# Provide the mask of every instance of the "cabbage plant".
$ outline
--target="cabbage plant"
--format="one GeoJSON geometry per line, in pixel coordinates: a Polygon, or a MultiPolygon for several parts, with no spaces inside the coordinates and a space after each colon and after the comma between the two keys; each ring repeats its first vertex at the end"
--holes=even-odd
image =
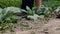
{"type": "Polygon", "coordinates": [[[20,13],[20,8],[14,7],[6,7],[8,8],[0,9],[0,22],[4,22],[11,23],[16,21],[22,17],[16,15],[19,13],[20,13]]]}
{"type": "Polygon", "coordinates": [[[42,7],[38,9],[37,8],[36,14],[40,15],[44,15],[45,17],[49,17],[51,13],[51,12],[48,7],[42,7]]]}
{"type": "Polygon", "coordinates": [[[59,6],[54,10],[55,12],[56,17],[57,15],[57,18],[60,18],[60,6],[59,6]]]}
{"type": "Polygon", "coordinates": [[[15,31],[13,30],[14,26],[13,24],[18,22],[16,21],[18,20],[22,17],[16,15],[19,13],[21,13],[21,11],[25,11],[21,9],[16,7],[8,7],[3,9],[1,7],[0,10],[0,30],[3,31],[8,28],[10,31],[15,31]]]}
{"type": "Polygon", "coordinates": [[[28,17],[36,20],[39,16],[43,15],[45,17],[51,17],[51,12],[49,7],[44,7],[44,6],[40,8],[33,7],[31,10],[27,5],[26,9],[27,7],[27,11],[28,17]],[[37,15],[37,16],[36,17],[36,15],[37,15]]]}

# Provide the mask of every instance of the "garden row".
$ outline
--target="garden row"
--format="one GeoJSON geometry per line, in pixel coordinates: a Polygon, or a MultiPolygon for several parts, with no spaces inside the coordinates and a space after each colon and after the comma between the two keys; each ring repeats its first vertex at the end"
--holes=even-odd
{"type": "Polygon", "coordinates": [[[58,16],[60,15],[60,7],[57,7],[53,9],[51,7],[44,7],[44,6],[40,8],[33,7],[31,10],[28,6],[26,7],[27,11],[16,7],[8,7],[3,9],[2,8],[0,8],[0,30],[4,30],[4,29],[9,28],[9,29],[12,29],[13,26],[14,24],[14,23],[17,23],[17,21],[24,17],[24,18],[31,19],[31,20],[37,20],[41,15],[44,16],[44,19],[45,17],[52,18],[53,14],[55,18],[55,15],[58,16]],[[24,16],[26,14],[26,16],[24,16]],[[24,14],[24,13],[26,13],[24,14]],[[18,15],[19,14],[19,15],[18,15]],[[23,14],[24,14],[24,15],[23,14]],[[23,16],[23,17],[22,16],[23,16]]]}

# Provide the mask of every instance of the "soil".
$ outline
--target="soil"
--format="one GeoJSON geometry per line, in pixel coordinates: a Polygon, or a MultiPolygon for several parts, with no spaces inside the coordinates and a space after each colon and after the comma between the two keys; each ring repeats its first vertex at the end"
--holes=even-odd
{"type": "MultiPolygon", "coordinates": [[[[17,26],[14,30],[16,31],[12,33],[8,31],[2,34],[59,34],[60,34],[60,19],[50,19],[46,24],[46,21],[42,19],[40,20],[33,21],[24,19],[21,20],[20,21],[19,19],[18,24],[23,23],[24,24],[28,24],[30,26],[28,27],[23,27],[17,26]]],[[[0,33],[1,34],[3,33],[0,33]]]]}

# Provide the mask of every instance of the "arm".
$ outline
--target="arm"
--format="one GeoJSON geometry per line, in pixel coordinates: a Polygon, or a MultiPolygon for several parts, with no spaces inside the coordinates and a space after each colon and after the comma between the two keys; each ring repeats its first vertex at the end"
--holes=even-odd
{"type": "Polygon", "coordinates": [[[39,8],[41,7],[42,1],[43,0],[36,0],[36,7],[39,8]]]}

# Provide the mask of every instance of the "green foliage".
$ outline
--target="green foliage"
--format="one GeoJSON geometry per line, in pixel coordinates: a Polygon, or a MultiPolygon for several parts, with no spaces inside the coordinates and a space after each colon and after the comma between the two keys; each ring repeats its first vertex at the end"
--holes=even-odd
{"type": "Polygon", "coordinates": [[[2,23],[4,22],[0,23],[0,30],[4,30],[8,28],[12,28],[13,27],[13,23],[2,23]]]}
{"type": "Polygon", "coordinates": [[[21,7],[22,1],[23,0],[0,0],[0,7],[2,7],[3,8],[12,6],[17,7],[21,7]]]}
{"type": "Polygon", "coordinates": [[[6,7],[8,8],[4,8],[2,12],[1,11],[2,14],[0,23],[1,21],[6,22],[13,22],[19,19],[20,19],[20,17],[15,15],[18,13],[20,13],[20,8],[12,7],[6,7]]]}
{"type": "Polygon", "coordinates": [[[48,1],[43,1],[43,5],[47,7],[55,7],[60,6],[60,2],[59,1],[55,1],[51,0],[53,1],[50,1],[46,2],[48,1]]]}
{"type": "Polygon", "coordinates": [[[23,27],[29,27],[29,25],[28,24],[20,23],[20,26],[23,27]]]}
{"type": "Polygon", "coordinates": [[[32,32],[32,34],[36,34],[36,32],[32,32]]]}
{"type": "Polygon", "coordinates": [[[47,0],[50,1],[60,1],[60,0],[47,0]]]}
{"type": "Polygon", "coordinates": [[[32,29],[32,28],[28,23],[24,22],[25,23],[21,22],[21,23],[17,25],[20,27],[22,27],[28,30],[32,29]]]}
{"type": "Polygon", "coordinates": [[[44,15],[46,17],[50,17],[51,16],[51,12],[48,7],[41,7],[40,9],[35,12],[39,15],[44,15]]]}
{"type": "Polygon", "coordinates": [[[51,9],[47,7],[35,8],[34,6],[31,10],[28,6],[27,8],[27,12],[28,14],[27,18],[34,19],[34,20],[39,19],[37,18],[41,15],[44,15],[46,17],[51,17],[51,13],[53,13],[49,10],[51,9]]]}
{"type": "Polygon", "coordinates": [[[9,28],[12,32],[13,30],[12,31],[13,26],[13,23],[17,23],[17,20],[21,18],[22,17],[17,16],[17,13],[20,13],[20,8],[14,7],[9,7],[2,9],[0,7],[0,30],[6,30],[4,29],[9,28]]]}
{"type": "Polygon", "coordinates": [[[31,20],[37,20],[39,16],[40,15],[35,14],[33,15],[28,15],[27,18],[29,18],[31,20]]]}
{"type": "Polygon", "coordinates": [[[28,6],[26,7],[28,16],[26,17],[29,19],[34,20],[38,19],[39,16],[36,14],[36,8],[34,6],[31,10],[28,6]]]}
{"type": "Polygon", "coordinates": [[[35,14],[35,8],[30,9],[27,5],[26,7],[28,16],[29,15],[31,15],[35,14]]]}
{"type": "Polygon", "coordinates": [[[59,16],[60,18],[60,6],[59,6],[54,10],[57,17],[59,16]]]}

